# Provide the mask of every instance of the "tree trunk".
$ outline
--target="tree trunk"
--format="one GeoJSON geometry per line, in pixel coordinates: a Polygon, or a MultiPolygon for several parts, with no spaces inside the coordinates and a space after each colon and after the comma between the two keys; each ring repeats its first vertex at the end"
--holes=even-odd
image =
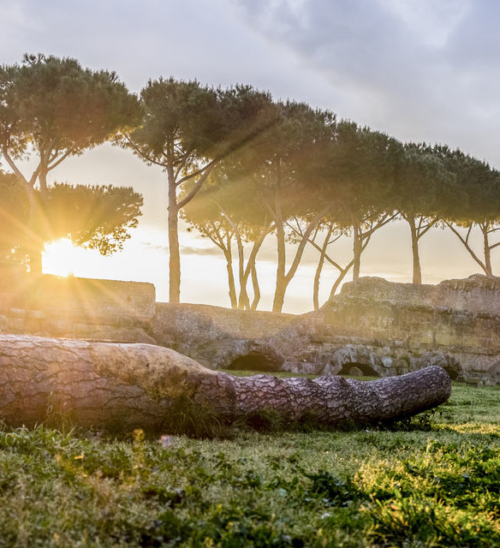
{"type": "Polygon", "coordinates": [[[313,307],[316,312],[319,308],[319,295],[320,281],[322,269],[324,264],[325,257],[325,253],[326,252],[322,251],[318,263],[315,274],[313,286],[313,307]]]}
{"type": "Polygon", "coordinates": [[[405,217],[410,227],[411,235],[412,250],[413,266],[413,284],[418,285],[422,285],[422,278],[420,261],[419,254],[419,239],[416,226],[415,219],[414,217],[405,217]]]}
{"type": "Polygon", "coordinates": [[[493,276],[493,273],[491,261],[491,249],[489,245],[488,231],[489,227],[487,223],[486,225],[481,225],[481,229],[483,236],[484,255],[485,259],[484,268],[486,276],[493,276]]]}
{"type": "Polygon", "coordinates": [[[40,169],[39,177],[40,189],[40,193],[42,197],[42,199],[45,199],[47,195],[48,189],[47,177],[48,173],[48,170],[45,166],[40,169]]]}
{"type": "Polygon", "coordinates": [[[251,252],[248,259],[246,267],[245,266],[240,286],[245,288],[245,293],[247,301],[247,310],[255,310],[260,300],[260,289],[258,281],[258,277],[255,264],[257,255],[266,237],[270,231],[269,226],[268,228],[262,229],[257,239],[253,243],[251,252]],[[251,274],[254,294],[254,297],[251,304],[249,301],[248,291],[247,289],[248,279],[251,274]]]}
{"type": "Polygon", "coordinates": [[[363,250],[362,241],[362,237],[361,233],[362,231],[360,226],[354,223],[353,228],[353,261],[354,259],[353,268],[353,281],[359,280],[360,274],[360,269],[361,255],[363,250]]]}
{"type": "Polygon", "coordinates": [[[32,186],[28,184],[25,187],[27,191],[30,207],[30,215],[26,235],[26,240],[27,252],[29,259],[29,266],[31,274],[42,275],[42,254],[44,245],[43,236],[47,229],[46,225],[46,221],[43,217],[43,208],[32,186]]]}
{"type": "Polygon", "coordinates": [[[260,285],[259,287],[258,275],[255,263],[255,258],[251,266],[251,271],[252,283],[254,295],[251,305],[251,310],[256,310],[261,298],[260,285]]]}
{"type": "Polygon", "coordinates": [[[274,411],[287,421],[315,420],[318,424],[340,425],[377,423],[409,416],[441,404],[450,397],[451,379],[443,369],[434,366],[405,375],[368,382],[349,380],[336,376],[319,377],[313,380],[302,378],[279,379],[269,375],[238,377],[209,370],[187,357],[167,348],[141,344],[92,343],[74,340],[62,340],[13,335],[0,335],[2,354],[0,369],[0,419],[12,426],[32,426],[48,419],[64,419],[85,427],[92,426],[124,430],[135,428],[168,430],[179,410],[201,420],[222,421],[226,424],[261,412],[274,411]]]}
{"type": "MultiPolygon", "coordinates": [[[[303,255],[306,246],[310,236],[315,227],[320,223],[322,218],[330,207],[328,206],[322,210],[310,221],[299,242],[293,261],[286,273],[286,256],[284,251],[283,254],[283,279],[277,278],[277,283],[274,303],[273,304],[273,312],[281,312],[284,302],[286,291],[289,284],[293,278],[297,270],[303,255]]],[[[281,238],[283,249],[285,248],[285,243],[284,230],[281,236],[281,238]]],[[[279,231],[277,228],[277,235],[279,235],[279,231]]]]}
{"type": "Polygon", "coordinates": [[[333,298],[337,291],[337,290],[350,269],[351,265],[352,266],[351,262],[349,265],[340,271],[338,276],[333,285],[330,292],[329,299],[333,298]]]}
{"type": "Polygon", "coordinates": [[[239,232],[236,232],[236,237],[238,253],[238,271],[239,285],[240,289],[238,303],[238,309],[243,310],[248,310],[250,307],[249,299],[247,291],[247,282],[248,276],[245,276],[245,261],[243,241],[239,232]]]}
{"type": "Polygon", "coordinates": [[[313,306],[315,311],[319,309],[319,292],[321,275],[325,260],[327,248],[329,243],[329,240],[333,230],[333,223],[329,225],[326,236],[320,249],[320,255],[317,266],[314,279],[313,288],[313,306]]]}
{"type": "Polygon", "coordinates": [[[180,286],[181,276],[180,257],[178,233],[178,216],[179,210],[177,202],[177,194],[175,180],[172,166],[167,166],[168,186],[168,230],[169,252],[169,303],[180,303],[180,286]]]}
{"type": "Polygon", "coordinates": [[[236,291],[235,281],[233,269],[232,258],[232,254],[230,246],[230,242],[228,242],[227,248],[223,250],[224,255],[226,260],[226,266],[228,278],[229,296],[232,309],[237,309],[238,307],[236,291]]]}
{"type": "Polygon", "coordinates": [[[285,235],[283,224],[277,220],[276,225],[277,250],[278,258],[276,281],[276,285],[272,311],[275,312],[281,312],[283,307],[286,288],[286,258],[285,235]]]}

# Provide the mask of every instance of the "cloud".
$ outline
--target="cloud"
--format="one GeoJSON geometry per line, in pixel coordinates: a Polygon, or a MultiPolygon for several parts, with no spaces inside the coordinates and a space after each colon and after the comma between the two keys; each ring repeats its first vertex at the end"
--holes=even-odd
{"type": "Polygon", "coordinates": [[[223,257],[222,251],[218,247],[214,246],[210,247],[198,247],[182,245],[180,250],[181,254],[184,255],[210,256],[223,257]]]}
{"type": "MultiPolygon", "coordinates": [[[[214,245],[203,247],[192,245],[180,244],[180,251],[181,255],[186,256],[190,255],[193,256],[210,256],[223,258],[223,255],[220,249],[214,245]]],[[[142,251],[151,251],[168,255],[169,253],[169,249],[168,245],[163,244],[148,240],[144,240],[139,244],[142,251]]]]}
{"type": "Polygon", "coordinates": [[[327,105],[341,115],[390,133],[403,140],[442,142],[458,146],[500,166],[500,136],[497,129],[500,122],[500,109],[498,101],[500,81],[496,68],[500,37],[495,27],[500,15],[500,5],[490,0],[443,0],[439,2],[428,0],[272,0],[239,0],[240,16],[256,31],[273,43],[286,48],[325,77],[336,100],[327,105]]]}

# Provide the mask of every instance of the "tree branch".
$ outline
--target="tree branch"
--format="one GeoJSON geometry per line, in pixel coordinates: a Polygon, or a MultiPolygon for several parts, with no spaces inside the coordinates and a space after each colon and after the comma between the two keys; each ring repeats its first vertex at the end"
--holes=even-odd
{"type": "Polygon", "coordinates": [[[214,159],[204,166],[204,167],[197,170],[185,176],[175,183],[178,187],[179,186],[188,180],[189,180],[203,173],[205,175],[207,169],[209,173],[210,172],[218,161],[220,161],[218,159],[214,159]]]}
{"type": "Polygon", "coordinates": [[[13,171],[16,176],[20,181],[25,183],[26,185],[33,186],[24,176],[8,153],[6,148],[4,146],[2,150],[3,155],[7,162],[10,167],[13,171]]]}
{"type": "Polygon", "coordinates": [[[429,222],[421,232],[420,231],[421,226],[419,226],[419,228],[417,231],[417,239],[419,239],[425,235],[438,221],[438,219],[437,218],[432,221],[429,222]]]}
{"type": "Polygon", "coordinates": [[[451,223],[446,222],[447,225],[463,244],[466,248],[472,257],[486,273],[486,267],[484,263],[480,260],[469,245],[468,241],[472,227],[473,226],[469,227],[466,238],[464,239],[461,234],[457,231],[451,223]]]}
{"type": "Polygon", "coordinates": [[[69,149],[61,156],[60,156],[58,160],[51,165],[47,164],[47,171],[49,171],[55,168],[59,165],[69,156],[76,150],[76,144],[75,146],[69,149]]]}
{"type": "MultiPolygon", "coordinates": [[[[186,204],[190,202],[201,188],[204,182],[205,182],[213,168],[215,164],[210,165],[212,166],[206,168],[206,170],[197,182],[193,188],[187,196],[177,204],[178,209],[182,209],[186,204]]],[[[176,183],[179,184],[181,183],[176,183]]]]}
{"type": "Polygon", "coordinates": [[[127,142],[129,147],[139,156],[145,160],[146,162],[157,165],[163,168],[166,168],[166,164],[158,161],[146,154],[132,141],[128,135],[123,136],[127,142]]]}
{"type": "Polygon", "coordinates": [[[307,242],[310,234],[314,228],[317,224],[328,211],[332,205],[329,202],[313,219],[310,223],[308,227],[305,231],[302,239],[299,244],[298,248],[291,266],[288,272],[285,276],[285,280],[287,284],[288,284],[294,275],[297,269],[303,254],[304,249],[307,242]]]}
{"type": "MultiPolygon", "coordinates": [[[[397,213],[392,215],[387,214],[383,216],[381,220],[377,221],[375,224],[371,224],[369,229],[361,233],[361,238],[364,239],[371,236],[375,231],[384,226],[397,217],[397,213]]],[[[373,220],[368,222],[373,223],[373,220]]]]}

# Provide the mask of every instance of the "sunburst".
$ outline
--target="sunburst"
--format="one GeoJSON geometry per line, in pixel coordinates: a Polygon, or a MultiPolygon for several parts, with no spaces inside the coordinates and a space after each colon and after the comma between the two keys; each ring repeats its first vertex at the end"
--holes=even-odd
{"type": "Polygon", "coordinates": [[[79,263],[82,259],[81,253],[78,253],[78,250],[68,238],[64,238],[46,245],[43,254],[43,269],[44,273],[65,277],[74,275],[79,263]]]}

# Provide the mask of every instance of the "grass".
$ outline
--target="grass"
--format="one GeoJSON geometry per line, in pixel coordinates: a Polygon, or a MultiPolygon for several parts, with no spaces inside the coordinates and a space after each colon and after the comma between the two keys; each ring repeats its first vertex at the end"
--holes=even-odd
{"type": "Polygon", "coordinates": [[[475,387],[455,383],[451,400],[427,420],[405,424],[393,430],[366,429],[347,432],[272,433],[264,434],[245,429],[224,440],[199,440],[180,437],[147,440],[140,430],[119,441],[95,433],[63,432],[41,426],[36,429],[0,430],[0,546],[76,546],[227,547],[392,547],[500,546],[500,389],[496,387],[475,387]]]}

